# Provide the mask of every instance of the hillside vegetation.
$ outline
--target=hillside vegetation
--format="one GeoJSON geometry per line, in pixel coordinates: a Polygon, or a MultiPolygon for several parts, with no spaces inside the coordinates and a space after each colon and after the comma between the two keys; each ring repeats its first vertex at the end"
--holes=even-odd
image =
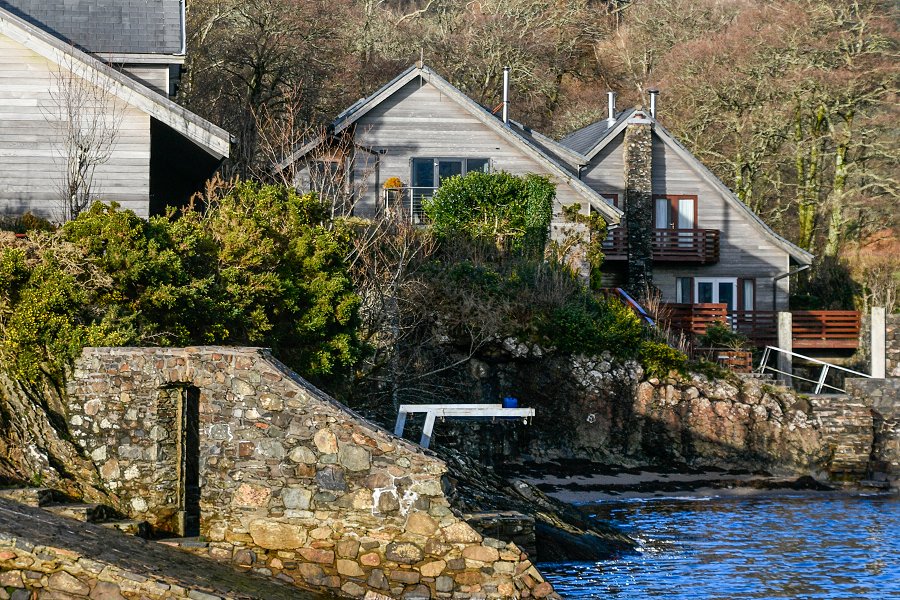
{"type": "Polygon", "coordinates": [[[193,0],[189,6],[189,70],[180,89],[180,101],[239,136],[230,170],[245,177],[259,172],[294,139],[326,122],[358,98],[368,94],[420,58],[489,109],[500,102],[503,65],[512,65],[512,116],[557,138],[606,115],[605,90],[618,90],[620,109],[642,103],[650,87],[661,89],[659,120],[779,233],[820,257],[820,265],[802,291],[807,304],[829,307],[852,303],[854,294],[831,294],[845,286],[849,272],[860,285],[854,291],[858,303],[896,306],[900,281],[897,202],[900,189],[898,130],[898,4],[890,0],[594,0],[481,0],[193,0]]]}

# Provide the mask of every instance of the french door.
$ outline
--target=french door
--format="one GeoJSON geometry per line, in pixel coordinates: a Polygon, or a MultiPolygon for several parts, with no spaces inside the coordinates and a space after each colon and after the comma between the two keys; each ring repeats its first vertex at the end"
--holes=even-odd
{"type": "MultiPolygon", "coordinates": [[[[660,230],[686,230],[682,233],[676,233],[673,241],[680,247],[689,247],[693,244],[694,230],[696,226],[697,200],[696,196],[664,196],[655,198],[655,229],[660,230]]],[[[670,243],[669,238],[665,237],[666,243],[670,243]]]]}
{"type": "Polygon", "coordinates": [[[737,308],[737,278],[698,278],[694,278],[694,294],[695,302],[703,304],[708,303],[721,304],[725,304],[729,313],[731,313],[737,308]]]}

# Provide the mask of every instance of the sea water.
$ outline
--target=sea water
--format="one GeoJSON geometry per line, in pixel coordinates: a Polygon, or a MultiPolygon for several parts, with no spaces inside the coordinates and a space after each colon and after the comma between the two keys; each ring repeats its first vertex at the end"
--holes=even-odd
{"type": "Polygon", "coordinates": [[[565,599],[632,599],[655,598],[680,599],[796,598],[801,599],[900,599],[900,500],[896,496],[828,493],[735,498],[651,499],[599,503],[590,507],[599,518],[614,523],[640,541],[640,551],[596,563],[544,563],[539,567],[565,599]]]}

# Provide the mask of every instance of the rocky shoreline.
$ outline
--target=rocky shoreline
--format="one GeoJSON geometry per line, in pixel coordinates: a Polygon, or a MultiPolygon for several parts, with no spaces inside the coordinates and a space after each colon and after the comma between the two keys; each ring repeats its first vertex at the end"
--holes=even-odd
{"type": "Polygon", "coordinates": [[[860,482],[851,486],[822,481],[807,475],[796,477],[776,475],[763,470],[753,471],[737,469],[695,468],[685,465],[662,470],[659,466],[625,467],[572,460],[549,463],[529,463],[507,466],[501,470],[504,477],[517,479],[538,490],[550,498],[576,506],[592,503],[634,499],[693,498],[710,496],[721,497],[742,497],[766,494],[868,491],[891,494],[897,492],[866,482],[860,482]]]}

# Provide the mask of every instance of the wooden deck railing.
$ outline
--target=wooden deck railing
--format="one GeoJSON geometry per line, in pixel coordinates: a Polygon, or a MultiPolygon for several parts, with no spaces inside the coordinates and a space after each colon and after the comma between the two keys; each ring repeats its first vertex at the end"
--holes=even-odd
{"type": "MultiPolygon", "coordinates": [[[[713,264],[719,261],[720,236],[718,230],[708,229],[654,229],[653,238],[653,260],[657,262],[672,262],[702,264],[713,264]]],[[[604,256],[607,261],[618,261],[627,259],[627,233],[623,226],[610,231],[608,236],[603,245],[604,256]]]]}
{"type": "MultiPolygon", "coordinates": [[[[695,336],[705,334],[710,323],[717,322],[726,323],[736,331],[746,336],[757,347],[777,344],[777,313],[773,311],[728,311],[725,304],[665,304],[663,314],[656,319],[667,323],[674,330],[695,336]]],[[[792,336],[794,349],[855,349],[859,346],[860,323],[860,313],[856,311],[819,310],[815,311],[792,311],[792,336]]]]}

